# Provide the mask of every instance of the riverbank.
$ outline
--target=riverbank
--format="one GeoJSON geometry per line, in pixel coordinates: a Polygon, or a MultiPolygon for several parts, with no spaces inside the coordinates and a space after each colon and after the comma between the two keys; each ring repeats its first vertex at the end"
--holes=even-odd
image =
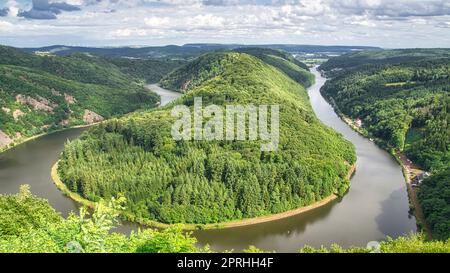
{"type": "MultiPolygon", "coordinates": [[[[377,145],[385,150],[395,158],[398,163],[402,168],[403,175],[405,179],[410,205],[414,212],[419,228],[424,230],[431,241],[432,237],[432,233],[430,228],[423,213],[422,207],[418,199],[417,194],[417,190],[413,187],[412,182],[415,176],[426,171],[416,168],[410,168],[408,160],[402,152],[394,150],[393,148],[387,146],[382,140],[378,139],[370,139],[377,145]]],[[[354,130],[366,138],[371,138],[367,133],[357,126],[355,121],[341,113],[341,118],[354,130]]]]}
{"type": "MultiPolygon", "coordinates": [[[[92,124],[76,125],[47,132],[42,133],[31,137],[18,139],[9,145],[8,146],[1,148],[0,146],[0,154],[9,150],[13,149],[13,148],[25,143],[39,138],[47,135],[72,129],[82,128],[86,128],[94,126],[102,123],[108,120],[105,120],[105,121],[93,123],[92,124]]],[[[157,94],[161,96],[161,101],[163,98],[163,96],[168,96],[166,95],[172,96],[171,99],[175,99],[177,97],[172,93],[177,93],[171,91],[160,88],[158,84],[151,84],[146,86],[145,86],[148,90],[157,94]],[[149,88],[155,86],[159,88],[157,91],[155,91],[149,88]],[[159,89],[169,92],[168,94],[167,94],[163,92],[156,92],[160,90],[159,89]]]]}
{"type": "MultiPolygon", "coordinates": [[[[334,201],[340,197],[334,194],[322,200],[307,206],[281,213],[258,217],[221,223],[209,224],[204,225],[202,224],[182,224],[184,230],[190,231],[202,229],[226,229],[238,227],[249,226],[264,223],[280,220],[305,213],[326,205],[334,201]]],[[[59,161],[53,165],[51,172],[51,177],[54,183],[60,191],[61,191],[68,197],[82,205],[90,208],[94,208],[96,203],[84,198],[80,195],[69,190],[59,177],[58,170],[59,161]]],[[[130,214],[121,212],[122,215],[125,219],[143,226],[151,228],[166,228],[171,226],[171,225],[149,220],[137,220],[130,214]]],[[[349,181],[356,171],[356,164],[350,168],[347,178],[349,181]]]]}
{"type": "Polygon", "coordinates": [[[353,130],[362,136],[368,139],[373,142],[379,147],[387,151],[398,163],[402,168],[403,175],[406,183],[410,206],[412,209],[416,218],[417,224],[419,228],[424,230],[431,241],[432,237],[432,233],[423,213],[422,207],[418,200],[417,193],[416,189],[412,185],[412,181],[416,175],[425,172],[417,167],[411,168],[409,161],[404,154],[390,147],[381,139],[370,136],[368,132],[361,127],[357,125],[357,122],[344,114],[339,108],[333,98],[328,97],[322,94],[326,100],[334,109],[337,115],[353,130]]]}
{"type": "Polygon", "coordinates": [[[19,139],[18,141],[11,144],[8,147],[4,148],[0,148],[0,154],[12,149],[27,142],[29,142],[37,139],[44,136],[59,132],[62,132],[67,130],[76,129],[87,128],[103,123],[101,122],[97,122],[97,123],[82,125],[77,125],[50,131],[26,138],[19,139]]]}
{"type": "Polygon", "coordinates": [[[413,187],[412,180],[417,176],[425,172],[410,162],[404,154],[398,151],[394,155],[399,163],[402,167],[404,176],[407,184],[407,188],[410,202],[414,210],[414,215],[415,213],[416,218],[420,223],[420,228],[425,230],[429,240],[433,240],[433,237],[430,226],[428,224],[425,217],[417,195],[417,189],[413,187]]]}

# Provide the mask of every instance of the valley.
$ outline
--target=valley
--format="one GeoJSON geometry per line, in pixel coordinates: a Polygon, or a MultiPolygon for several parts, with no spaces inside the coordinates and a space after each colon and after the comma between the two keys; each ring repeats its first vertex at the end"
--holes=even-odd
{"type": "MultiPolygon", "coordinates": [[[[388,154],[350,129],[334,112],[330,105],[323,99],[318,91],[325,81],[316,71],[316,84],[309,89],[313,108],[317,115],[324,123],[340,132],[355,144],[358,155],[358,170],[352,180],[352,185],[348,194],[341,200],[337,199],[312,211],[280,220],[251,226],[220,230],[195,231],[194,235],[200,245],[208,244],[216,251],[233,249],[238,250],[246,249],[249,245],[255,245],[261,248],[287,252],[296,251],[303,245],[322,246],[337,243],[343,246],[365,246],[369,241],[381,239],[388,235],[394,237],[404,235],[416,230],[414,219],[409,217],[406,190],[400,167],[388,154]],[[382,168],[386,171],[381,173],[376,170],[382,168]]],[[[75,140],[85,129],[75,129],[49,135],[17,147],[1,155],[0,162],[4,167],[0,180],[10,182],[2,184],[1,193],[15,193],[23,181],[29,181],[33,193],[48,200],[53,207],[64,216],[68,216],[71,211],[78,211],[78,204],[58,191],[54,185],[50,176],[50,169],[62,150],[67,139],[75,140]],[[35,173],[43,174],[37,177],[35,173]]],[[[114,230],[127,234],[136,229],[140,226],[130,223],[126,223],[114,230]]]]}
{"type": "MultiPolygon", "coordinates": [[[[213,251],[243,250],[251,246],[281,252],[296,252],[303,246],[330,246],[335,243],[343,247],[365,247],[369,241],[384,240],[387,236],[397,238],[418,231],[413,213],[410,209],[402,168],[394,158],[367,138],[373,137],[380,146],[417,150],[428,127],[418,127],[410,137],[393,133],[394,138],[382,142],[384,135],[374,135],[374,127],[367,126],[373,120],[346,112],[346,105],[333,92],[334,88],[350,90],[346,77],[361,77],[366,66],[359,66],[359,59],[354,66],[339,68],[339,57],[333,59],[334,66],[327,68],[327,64],[310,69],[287,54],[269,49],[240,48],[229,51],[208,53],[195,59],[181,61],[163,76],[147,69],[155,61],[141,62],[137,71],[130,70],[131,61],[114,61],[122,76],[152,96],[161,96],[148,106],[138,106],[136,113],[126,110],[105,116],[108,120],[91,128],[76,128],[45,135],[0,154],[0,193],[13,194],[26,180],[34,194],[47,200],[64,218],[80,209],[79,205],[54,187],[50,171],[56,161],[60,160],[56,172],[66,188],[95,206],[105,200],[125,197],[121,224],[113,230],[124,235],[148,226],[167,227],[178,224],[194,231],[196,247],[209,246],[213,251]],[[216,104],[252,102],[282,104],[280,151],[261,154],[258,143],[235,143],[224,141],[179,143],[170,138],[172,100],[193,107],[194,96],[201,96],[207,104],[216,104]],[[342,110],[360,128],[361,136],[339,118],[342,110]],[[144,83],[151,77],[160,78],[160,84],[144,83]],[[338,115],[326,100],[336,103],[338,115]],[[322,76],[324,72],[331,77],[328,81],[322,76]]],[[[378,60],[371,70],[392,78],[382,85],[407,95],[406,87],[418,93],[424,81],[434,89],[428,101],[437,102],[430,112],[439,120],[445,108],[439,107],[439,101],[445,103],[446,67],[446,55],[441,51],[427,52],[420,58],[406,61],[403,55],[400,64],[389,59],[393,53],[385,52],[388,60],[378,60]],[[426,68],[433,63],[436,74],[428,79],[426,68]],[[412,73],[414,78],[406,79],[412,73]]],[[[425,190],[418,193],[426,216],[438,220],[431,225],[445,235],[445,211],[435,209],[445,207],[437,197],[445,198],[446,175],[440,166],[446,166],[445,152],[440,159],[435,152],[428,170],[441,172],[423,186],[425,190]]],[[[14,99],[34,111],[52,113],[57,107],[54,97],[27,96],[20,93],[14,99]]],[[[101,121],[95,112],[86,109],[80,126],[101,121]]],[[[69,106],[78,103],[80,96],[65,94],[61,96],[69,106]]],[[[54,76],[48,73],[48,77],[68,77],[78,80],[74,75],[61,74],[54,76]]],[[[51,132],[77,125],[73,123],[54,128],[51,132]]],[[[123,83],[113,81],[101,83],[113,87],[123,83]]],[[[426,110],[427,100],[407,106],[419,104],[426,110]]],[[[448,132],[436,130],[431,132],[445,136],[448,132]]],[[[424,112],[407,109],[406,114],[424,112]]],[[[2,111],[15,117],[10,108],[2,111]]],[[[76,56],[91,61],[96,57],[76,56]]],[[[169,228],[166,235],[179,232],[169,228]]]]}
{"type": "Polygon", "coordinates": [[[309,266],[328,271],[357,262],[385,268],[383,259],[392,259],[406,271],[420,264],[447,266],[445,255],[450,252],[450,0],[135,0],[0,0],[0,257],[13,265],[53,265],[56,259],[66,266],[74,264],[70,254],[77,254],[77,264],[113,265],[116,270],[130,270],[141,265],[173,272],[292,272],[309,266]]]}

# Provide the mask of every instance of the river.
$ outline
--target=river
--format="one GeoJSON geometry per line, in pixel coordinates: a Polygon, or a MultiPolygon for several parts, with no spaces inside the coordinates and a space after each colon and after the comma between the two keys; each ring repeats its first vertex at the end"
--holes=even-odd
{"type": "MultiPolygon", "coordinates": [[[[315,69],[316,83],[308,90],[314,110],[322,122],[338,131],[355,145],[358,157],[357,168],[349,193],[341,200],[337,200],[322,207],[306,213],[277,221],[250,226],[221,230],[207,230],[194,232],[194,236],[198,239],[200,245],[209,244],[212,249],[220,251],[233,249],[239,251],[253,245],[263,249],[281,252],[294,252],[306,244],[317,247],[337,243],[345,247],[352,246],[365,246],[371,241],[384,239],[388,236],[396,237],[416,231],[416,220],[409,212],[409,205],[406,187],[401,168],[389,154],[355,132],[336,115],[332,107],[324,100],[319,91],[325,80],[315,69]]],[[[30,184],[33,193],[48,200],[53,207],[65,216],[71,211],[77,211],[78,207],[74,202],[60,193],[51,181],[50,174],[51,166],[56,162],[65,142],[69,139],[75,139],[86,129],[72,129],[45,136],[18,146],[0,155],[0,193],[16,193],[22,184],[30,184]]],[[[178,94],[151,86],[149,87],[162,96],[162,106],[175,99],[178,94]]],[[[137,226],[132,224],[123,224],[117,231],[127,232],[137,226]]]]}

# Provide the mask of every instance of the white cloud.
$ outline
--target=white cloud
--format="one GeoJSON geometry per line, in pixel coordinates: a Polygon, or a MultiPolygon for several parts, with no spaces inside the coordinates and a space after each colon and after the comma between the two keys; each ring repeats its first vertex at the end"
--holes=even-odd
{"type": "Polygon", "coordinates": [[[123,29],[119,29],[113,32],[112,31],[112,36],[115,37],[122,37],[139,36],[143,36],[147,35],[147,31],[145,29],[135,28],[121,28],[123,29]]]}
{"type": "Polygon", "coordinates": [[[19,11],[19,7],[18,3],[14,0],[8,0],[5,5],[5,6],[9,8],[9,15],[14,17],[17,16],[17,15],[19,11]]]}
{"type": "Polygon", "coordinates": [[[373,22],[369,20],[358,20],[350,22],[351,25],[355,25],[367,27],[376,27],[377,25],[373,22]]]}
{"type": "MultiPolygon", "coordinates": [[[[426,0],[340,0],[261,0],[211,0],[207,1],[195,0],[182,1],[178,0],[66,0],[67,3],[81,6],[82,10],[58,15],[58,19],[44,22],[18,18],[14,16],[2,17],[5,22],[13,25],[14,31],[6,36],[6,27],[1,27],[0,40],[13,45],[35,46],[45,44],[121,45],[128,44],[180,44],[188,42],[245,43],[261,43],[346,44],[376,45],[389,47],[401,45],[405,47],[426,46],[437,46],[450,47],[450,26],[450,1],[426,0]]],[[[6,6],[17,8],[26,8],[16,1],[9,0],[6,6]]]]}
{"type": "Polygon", "coordinates": [[[166,27],[170,25],[170,18],[166,17],[150,17],[144,19],[145,24],[150,27],[166,27]]]}
{"type": "Polygon", "coordinates": [[[207,14],[203,15],[201,14],[191,17],[187,18],[186,22],[186,26],[190,28],[220,28],[224,27],[225,20],[223,17],[217,16],[211,14],[207,14]]]}
{"type": "Polygon", "coordinates": [[[14,29],[14,25],[12,23],[5,21],[0,20],[0,33],[5,32],[10,32],[14,29]]]}

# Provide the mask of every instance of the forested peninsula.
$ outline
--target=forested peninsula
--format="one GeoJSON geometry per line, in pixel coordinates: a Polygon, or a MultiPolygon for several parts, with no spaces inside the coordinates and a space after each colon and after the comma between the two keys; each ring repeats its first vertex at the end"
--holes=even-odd
{"type": "Polygon", "coordinates": [[[91,129],[79,139],[68,144],[62,155],[58,171],[60,177],[70,190],[91,201],[108,200],[121,194],[127,199],[126,214],[131,216],[129,220],[141,222],[154,221],[164,223],[211,224],[269,215],[304,207],[334,195],[344,196],[350,184],[348,175],[356,160],[355,152],[352,144],[319,121],[312,110],[302,79],[312,78],[307,70],[274,52],[259,52],[251,51],[252,55],[236,52],[218,52],[205,54],[181,67],[161,80],[161,86],[185,93],[182,97],[164,108],[134,113],[104,123],[91,129]],[[204,106],[212,104],[222,106],[230,104],[280,105],[280,137],[279,150],[272,152],[261,152],[261,141],[174,141],[171,135],[171,127],[175,120],[171,115],[171,109],[178,104],[193,107],[194,97],[202,97],[204,106]],[[286,71],[299,71],[308,77],[290,77],[286,71]],[[267,58],[271,60],[270,64],[263,61],[267,58]]]}

